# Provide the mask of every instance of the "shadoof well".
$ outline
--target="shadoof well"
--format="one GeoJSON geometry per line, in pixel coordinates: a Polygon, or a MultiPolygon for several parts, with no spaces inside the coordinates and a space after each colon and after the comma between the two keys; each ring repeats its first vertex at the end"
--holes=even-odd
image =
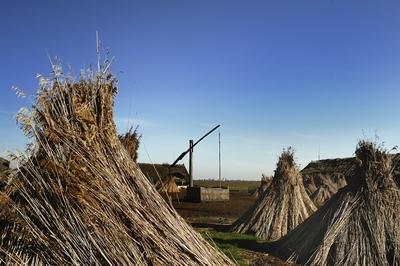
{"type": "Polygon", "coordinates": [[[181,160],[189,153],[189,186],[187,187],[186,196],[185,200],[192,202],[202,202],[225,201],[229,201],[229,188],[221,188],[221,168],[220,137],[219,133],[219,188],[194,187],[193,182],[193,155],[194,147],[209,135],[221,126],[217,125],[198,140],[195,143],[193,140],[189,140],[189,148],[185,151],[171,164],[169,169],[177,164],[181,160]]]}

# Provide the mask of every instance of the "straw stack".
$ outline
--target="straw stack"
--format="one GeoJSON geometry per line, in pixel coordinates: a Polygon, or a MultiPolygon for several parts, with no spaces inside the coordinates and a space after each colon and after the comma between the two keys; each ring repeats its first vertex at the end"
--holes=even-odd
{"type": "Polygon", "coordinates": [[[340,190],[320,209],[285,237],[271,245],[272,252],[280,257],[309,265],[400,265],[400,190],[393,177],[393,171],[392,156],[380,146],[368,141],[361,141],[358,145],[356,152],[356,168],[353,175],[347,178],[348,185],[340,190]]]}
{"type": "Polygon", "coordinates": [[[296,164],[294,158],[294,153],[293,149],[289,147],[288,149],[283,151],[279,159],[275,173],[270,185],[262,196],[256,201],[254,205],[250,207],[248,211],[233,224],[233,231],[243,233],[255,234],[259,238],[267,240],[274,240],[278,239],[294,228],[303,221],[317,209],[306,192],[304,187],[302,177],[296,164]]]}
{"type": "Polygon", "coordinates": [[[39,77],[40,88],[37,94],[36,104],[29,112],[25,111],[18,116],[22,128],[27,135],[33,138],[34,146],[29,149],[27,156],[21,159],[18,174],[0,195],[1,224],[0,251],[0,264],[16,265],[231,265],[230,261],[211,246],[197,233],[166,203],[140,170],[118,138],[113,118],[113,100],[117,92],[115,79],[106,66],[96,73],[89,71],[83,73],[78,82],[64,76],[60,65],[53,65],[53,75],[51,79],[39,77]]]}

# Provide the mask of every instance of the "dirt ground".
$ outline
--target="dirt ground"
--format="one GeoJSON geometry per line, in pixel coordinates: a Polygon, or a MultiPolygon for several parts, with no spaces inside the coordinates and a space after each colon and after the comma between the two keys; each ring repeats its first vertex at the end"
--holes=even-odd
{"type": "Polygon", "coordinates": [[[193,203],[181,201],[174,199],[173,201],[173,205],[180,215],[184,218],[191,223],[208,223],[212,224],[216,223],[221,224],[230,224],[234,221],[241,215],[255,202],[255,198],[251,197],[246,191],[230,191],[230,200],[226,202],[213,202],[193,203]]]}
{"type": "MultiPolygon", "coordinates": [[[[184,192],[179,195],[172,195],[172,203],[174,207],[182,217],[186,220],[198,231],[204,233],[205,231],[216,232],[229,232],[230,225],[239,217],[254,203],[256,199],[250,195],[247,189],[240,190],[234,190],[230,192],[230,200],[226,202],[210,202],[196,203],[186,202],[182,200],[178,200],[178,198],[184,199],[184,192]]],[[[233,240],[228,240],[236,246],[240,248],[239,254],[241,261],[240,265],[288,265],[288,264],[275,257],[262,252],[262,245],[253,240],[251,241],[237,240],[236,242],[233,240]]],[[[223,241],[228,242],[227,240],[221,240],[223,245],[223,241]]]]}

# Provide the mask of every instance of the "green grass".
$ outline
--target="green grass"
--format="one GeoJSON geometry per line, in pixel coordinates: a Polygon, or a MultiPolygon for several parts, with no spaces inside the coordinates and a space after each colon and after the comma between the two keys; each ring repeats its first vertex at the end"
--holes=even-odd
{"type": "Polygon", "coordinates": [[[220,232],[212,230],[208,231],[202,232],[203,237],[212,244],[217,247],[226,255],[233,261],[240,265],[246,265],[242,259],[241,254],[242,248],[239,247],[242,242],[252,241],[256,242],[256,238],[255,236],[236,233],[226,232],[220,232]]]}

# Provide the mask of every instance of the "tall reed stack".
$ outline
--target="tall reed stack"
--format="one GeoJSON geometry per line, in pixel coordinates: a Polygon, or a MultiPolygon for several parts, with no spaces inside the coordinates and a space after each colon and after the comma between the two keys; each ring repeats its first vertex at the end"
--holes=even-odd
{"type": "Polygon", "coordinates": [[[97,73],[89,70],[83,73],[77,82],[63,75],[60,65],[53,65],[53,75],[50,79],[39,77],[40,88],[37,93],[36,103],[29,112],[21,113],[18,117],[24,132],[34,140],[34,145],[30,147],[26,156],[21,158],[18,173],[0,194],[0,235],[0,264],[16,265],[231,265],[229,259],[216,250],[197,233],[170,207],[166,203],[140,170],[118,138],[113,118],[114,97],[117,92],[117,83],[108,66],[102,67],[97,73]]]}
{"type": "Polygon", "coordinates": [[[270,245],[273,253],[285,259],[289,259],[307,265],[400,265],[400,190],[393,176],[392,156],[385,150],[377,144],[367,141],[360,141],[356,150],[356,167],[353,175],[346,178],[348,185],[344,187],[303,223],[280,240],[270,245]]]}
{"type": "Polygon", "coordinates": [[[306,192],[303,183],[302,176],[294,159],[294,153],[293,149],[289,147],[288,149],[283,151],[278,161],[276,170],[270,185],[266,190],[257,200],[254,205],[250,207],[248,211],[233,224],[233,231],[243,233],[255,234],[259,238],[267,240],[274,240],[278,239],[294,228],[303,221],[317,209],[306,192]]]}

